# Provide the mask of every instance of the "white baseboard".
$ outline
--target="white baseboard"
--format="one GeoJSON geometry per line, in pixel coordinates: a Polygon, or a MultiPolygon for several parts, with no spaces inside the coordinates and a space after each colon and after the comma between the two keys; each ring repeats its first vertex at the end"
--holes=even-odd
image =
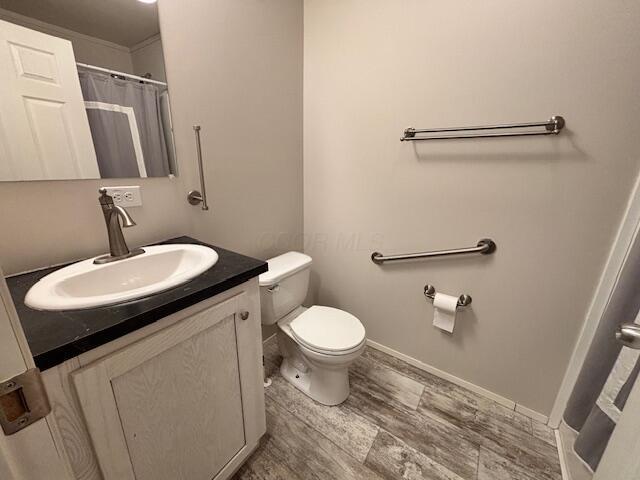
{"type": "Polygon", "coordinates": [[[263,339],[263,346],[274,338],[276,337],[277,333],[278,332],[274,333],[265,339],[263,339]]]}
{"type": "Polygon", "coordinates": [[[561,470],[562,480],[571,480],[570,478],[565,451],[559,429],[555,429],[554,431],[556,442],[559,458],[561,470]]]}
{"type": "Polygon", "coordinates": [[[516,411],[541,423],[547,423],[548,417],[540,413],[518,404],[514,401],[476,385],[416,359],[367,338],[367,344],[376,349],[401,360],[419,369],[467,389],[491,400],[505,407],[516,411]]]}
{"type": "MultiPolygon", "coordinates": [[[[367,345],[405,362],[419,369],[467,389],[491,400],[505,407],[516,411],[541,423],[547,424],[548,420],[547,416],[519,404],[507,398],[467,381],[418,360],[372,340],[367,339],[367,345]]],[[[263,345],[275,338],[278,333],[275,333],[263,340],[263,345]]]]}
{"type": "Polygon", "coordinates": [[[545,415],[528,408],[520,404],[516,404],[515,410],[520,413],[537,421],[540,423],[547,424],[549,419],[549,417],[545,415]]]}

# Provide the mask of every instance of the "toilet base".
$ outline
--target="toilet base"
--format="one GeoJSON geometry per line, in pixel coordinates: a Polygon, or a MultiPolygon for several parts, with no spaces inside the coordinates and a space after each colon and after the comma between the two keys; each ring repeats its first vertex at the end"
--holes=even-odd
{"type": "Polygon", "coordinates": [[[305,394],[323,405],[333,406],[343,403],[348,397],[350,392],[349,388],[348,369],[342,369],[338,371],[329,371],[309,370],[305,373],[296,368],[285,357],[280,368],[281,375],[294,386],[305,394]]]}
{"type": "Polygon", "coordinates": [[[310,370],[304,373],[291,364],[293,363],[284,358],[280,367],[280,373],[286,380],[303,393],[318,402],[324,405],[338,405],[345,401],[349,395],[349,371],[345,368],[340,371],[324,372],[320,372],[316,370],[310,370]],[[328,372],[330,375],[323,374],[328,372]]]}
{"type": "Polygon", "coordinates": [[[330,406],[337,405],[345,401],[350,394],[348,368],[361,353],[351,354],[337,363],[338,358],[321,358],[326,356],[312,352],[306,352],[310,358],[306,357],[301,350],[305,348],[297,344],[283,332],[278,332],[278,342],[283,359],[280,369],[281,375],[294,386],[308,396],[322,404],[330,406]]]}

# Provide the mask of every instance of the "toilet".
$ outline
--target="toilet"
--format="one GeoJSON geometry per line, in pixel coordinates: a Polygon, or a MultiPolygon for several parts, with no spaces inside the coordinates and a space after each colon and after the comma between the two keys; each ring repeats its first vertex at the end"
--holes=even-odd
{"type": "Polygon", "coordinates": [[[263,325],[278,325],[277,341],[283,359],[280,371],[283,377],[308,396],[325,405],[336,405],[345,401],[349,394],[348,368],[364,351],[366,339],[364,327],[356,317],[340,309],[315,305],[307,308],[302,305],[307,293],[312,259],[307,255],[297,252],[289,252],[268,260],[269,270],[259,276],[260,295],[263,325]]]}

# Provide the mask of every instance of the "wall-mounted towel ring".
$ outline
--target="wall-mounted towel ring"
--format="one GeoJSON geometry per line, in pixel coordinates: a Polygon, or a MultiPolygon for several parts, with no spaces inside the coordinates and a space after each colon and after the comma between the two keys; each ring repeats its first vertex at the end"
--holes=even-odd
{"type": "MultiPolygon", "coordinates": [[[[459,295],[458,304],[458,308],[465,307],[472,303],[472,296],[465,294],[459,295]]],[[[436,291],[434,285],[427,284],[424,288],[424,293],[425,297],[433,301],[435,296],[436,291]]]]}

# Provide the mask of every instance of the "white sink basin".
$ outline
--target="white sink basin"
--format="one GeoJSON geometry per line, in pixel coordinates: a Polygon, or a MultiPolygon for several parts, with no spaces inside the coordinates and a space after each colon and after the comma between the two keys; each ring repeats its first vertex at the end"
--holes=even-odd
{"type": "Polygon", "coordinates": [[[201,245],[181,244],[144,247],[145,253],[127,259],[105,264],[97,265],[90,259],[67,266],[44,277],[29,290],[25,298],[26,306],[42,310],[61,310],[84,309],[115,304],[143,297],[175,287],[192,279],[213,266],[218,261],[218,255],[215,250],[201,245]]]}

